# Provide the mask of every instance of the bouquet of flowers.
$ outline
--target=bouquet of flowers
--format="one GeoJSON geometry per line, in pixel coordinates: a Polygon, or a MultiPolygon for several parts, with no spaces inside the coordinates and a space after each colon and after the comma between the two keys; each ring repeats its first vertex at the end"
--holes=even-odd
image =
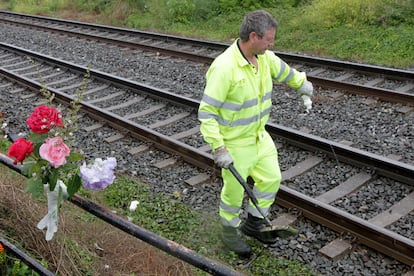
{"type": "MultiPolygon", "coordinates": [[[[15,165],[19,162],[23,164],[22,171],[28,178],[25,191],[30,192],[33,196],[38,197],[46,193],[48,202],[48,214],[36,225],[40,229],[47,228],[46,240],[51,240],[57,230],[59,210],[63,199],[67,199],[74,195],[81,187],[92,190],[103,190],[115,180],[114,170],[117,164],[115,158],[111,157],[106,159],[96,158],[92,164],[87,165],[84,160],[82,165],[79,164],[85,159],[82,154],[71,149],[71,143],[74,139],[73,132],[77,128],[73,125],[77,118],[74,114],[77,112],[76,108],[70,110],[71,115],[66,120],[57,108],[46,105],[41,105],[36,107],[26,121],[31,133],[26,137],[21,137],[15,140],[8,150],[8,156],[14,158],[15,165]]],[[[72,101],[72,107],[77,106],[72,101]]]]}

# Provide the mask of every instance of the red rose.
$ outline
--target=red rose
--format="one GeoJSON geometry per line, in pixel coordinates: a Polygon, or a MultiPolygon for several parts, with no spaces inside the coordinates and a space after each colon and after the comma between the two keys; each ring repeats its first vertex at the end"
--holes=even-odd
{"type": "Polygon", "coordinates": [[[8,150],[8,156],[10,157],[14,157],[15,159],[14,164],[16,164],[19,162],[23,163],[23,160],[33,152],[33,142],[27,140],[23,138],[18,138],[10,147],[8,150]]]}
{"type": "Polygon", "coordinates": [[[49,130],[55,127],[63,127],[62,117],[60,113],[54,108],[42,105],[35,108],[31,115],[26,121],[31,130],[35,133],[40,134],[49,132],[49,130]]]}

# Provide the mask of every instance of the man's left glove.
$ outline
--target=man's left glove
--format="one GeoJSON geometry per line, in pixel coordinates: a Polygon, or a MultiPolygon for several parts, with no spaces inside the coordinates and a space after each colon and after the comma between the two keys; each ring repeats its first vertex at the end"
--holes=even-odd
{"type": "Polygon", "coordinates": [[[305,80],[301,87],[297,90],[297,92],[300,96],[305,95],[309,96],[310,98],[313,94],[313,86],[311,82],[307,80],[305,80]]]}
{"type": "Polygon", "coordinates": [[[227,169],[233,162],[233,160],[227,149],[223,146],[219,148],[215,150],[214,149],[213,155],[215,164],[219,167],[227,169]]]}

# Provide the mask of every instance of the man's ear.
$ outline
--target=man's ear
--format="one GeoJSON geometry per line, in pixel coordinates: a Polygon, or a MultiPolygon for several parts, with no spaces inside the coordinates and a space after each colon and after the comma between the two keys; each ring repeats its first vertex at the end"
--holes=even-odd
{"type": "Polygon", "coordinates": [[[258,38],[258,36],[256,32],[250,32],[249,36],[249,40],[253,41],[258,38]]]}

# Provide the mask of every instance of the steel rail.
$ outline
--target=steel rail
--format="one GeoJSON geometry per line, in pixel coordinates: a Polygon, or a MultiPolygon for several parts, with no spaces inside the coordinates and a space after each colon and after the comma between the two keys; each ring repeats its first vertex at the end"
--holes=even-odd
{"type": "MultiPolygon", "coordinates": [[[[51,276],[55,275],[54,273],[47,269],[43,266],[36,260],[28,255],[10,242],[5,238],[0,235],[0,244],[1,244],[9,251],[15,256],[21,260],[26,264],[33,270],[40,274],[40,275],[51,276]]],[[[9,163],[8,159],[6,162],[9,163]]]]}
{"type": "Polygon", "coordinates": [[[69,35],[76,36],[81,38],[90,39],[91,37],[98,41],[105,43],[112,43],[120,46],[129,48],[134,49],[136,48],[153,52],[156,52],[171,56],[180,57],[189,60],[205,63],[212,63],[212,58],[207,56],[199,55],[194,54],[172,49],[167,48],[159,46],[153,46],[142,43],[136,42],[132,42],[121,40],[114,38],[105,37],[86,33],[82,33],[74,31],[61,29],[55,29],[48,26],[44,26],[34,25],[30,23],[9,21],[0,18],[0,21],[10,23],[10,22],[30,27],[31,28],[35,27],[36,28],[59,33],[63,33],[69,35]]]}
{"type": "MultiPolygon", "coordinates": [[[[328,79],[319,77],[309,76],[307,77],[316,85],[323,87],[327,87],[349,91],[353,93],[375,97],[391,102],[401,102],[405,104],[414,105],[414,94],[393,91],[388,89],[379,88],[375,88],[367,86],[343,82],[338,82],[328,79]]],[[[56,59],[12,45],[4,43],[0,43],[0,46],[14,52],[18,52],[31,55],[35,57],[52,63],[61,65],[73,70],[79,72],[79,66],[68,62],[56,59]]],[[[174,100],[177,103],[179,103],[175,100],[181,97],[181,101],[184,105],[195,106],[199,103],[189,99],[166,91],[164,91],[159,96],[170,100],[174,100]]],[[[114,76],[103,72],[93,71],[92,74],[96,77],[106,80],[114,78],[114,76]]],[[[140,90],[144,92],[151,93],[152,96],[157,96],[157,93],[154,93],[154,88],[140,83],[140,90]]],[[[130,81],[127,79],[118,77],[118,83],[127,87],[131,87],[130,81]]]]}
{"type": "MultiPolygon", "coordinates": [[[[209,154],[196,149],[184,143],[165,135],[159,133],[151,129],[133,122],[115,114],[83,101],[79,103],[82,107],[82,110],[90,114],[91,117],[96,117],[104,121],[109,125],[121,131],[125,131],[132,136],[149,142],[159,149],[169,153],[179,155],[185,160],[201,168],[211,168],[213,163],[214,163],[209,154]],[[195,150],[198,154],[193,154],[195,150]]],[[[24,77],[16,75],[10,71],[0,67],[0,74],[21,84],[35,91],[38,91],[44,87],[40,83],[24,77]]],[[[46,88],[55,95],[56,100],[63,103],[68,104],[75,99],[75,97],[58,90],[48,87],[46,88]]]]}
{"type": "Polygon", "coordinates": [[[277,196],[277,203],[287,208],[295,208],[301,211],[308,218],[341,233],[349,233],[353,236],[358,238],[359,242],[399,261],[411,267],[414,265],[414,241],[405,237],[369,222],[351,214],[345,212],[327,204],[302,194],[285,186],[281,185],[280,189],[277,196]]]}
{"type": "MultiPolygon", "coordinates": [[[[172,154],[176,154],[180,156],[185,160],[202,168],[210,168],[213,162],[207,153],[197,150],[198,154],[194,155],[193,153],[195,149],[177,140],[161,134],[151,129],[133,122],[115,114],[83,101],[80,104],[83,110],[87,112],[93,117],[99,117],[100,120],[104,120],[107,124],[115,128],[126,132],[133,136],[150,142],[156,147],[172,154]]],[[[180,96],[148,86],[136,83],[132,81],[95,70],[91,70],[85,67],[52,58],[16,47],[14,52],[19,52],[40,59],[45,60],[50,63],[57,64],[65,67],[78,73],[89,71],[91,76],[105,81],[109,81],[120,86],[136,90],[164,100],[172,102],[178,105],[198,107],[199,102],[195,100],[180,96]]],[[[40,83],[19,75],[0,67],[0,74],[1,74],[35,91],[44,88],[40,83]]],[[[47,86],[47,89],[55,95],[57,100],[64,103],[69,104],[75,97],[53,88],[47,86]]],[[[4,47],[12,51],[14,47],[13,46],[0,43],[0,47],[4,47]]]]}
{"type": "Polygon", "coordinates": [[[414,80],[414,71],[396,68],[386,67],[375,65],[369,64],[365,64],[341,60],[341,61],[333,59],[313,56],[307,55],[301,55],[292,53],[288,53],[279,51],[274,51],[278,56],[288,61],[304,63],[305,64],[319,66],[324,65],[331,68],[342,69],[346,68],[352,70],[356,72],[367,73],[374,73],[378,75],[387,76],[391,76],[397,79],[403,79],[414,80]]]}
{"type": "Polygon", "coordinates": [[[290,144],[313,151],[323,152],[331,157],[356,166],[363,167],[368,166],[374,168],[377,174],[385,176],[409,185],[414,186],[414,166],[409,164],[398,161],[382,156],[371,153],[329,140],[310,134],[305,133],[288,127],[269,123],[266,127],[270,134],[274,137],[281,137],[289,141],[290,144]]]}
{"type": "MultiPolygon", "coordinates": [[[[242,275],[242,273],[236,271],[220,263],[200,255],[194,251],[179,244],[173,241],[160,236],[148,230],[130,222],[115,214],[111,211],[89,200],[84,198],[77,194],[74,194],[68,201],[88,212],[96,216],[126,233],[131,235],[168,253],[173,256],[178,258],[196,267],[213,275],[221,275],[225,276],[238,275],[242,275]]],[[[23,175],[22,173],[21,166],[14,165],[12,160],[0,152],[0,162],[17,172],[23,175]]],[[[45,275],[54,275],[53,273],[48,274],[47,271],[37,264],[34,268],[39,272],[45,271],[45,275]]],[[[30,258],[25,258],[24,261],[33,266],[37,263],[30,258]]],[[[22,258],[26,256],[21,253],[22,258]]],[[[0,242],[2,242],[1,235],[0,237],[0,242]]]]}
{"type": "MultiPolygon", "coordinates": [[[[205,40],[158,33],[127,28],[123,28],[77,21],[54,18],[7,11],[0,11],[0,14],[12,15],[64,24],[77,25],[89,28],[93,28],[104,31],[110,31],[123,33],[128,35],[132,35],[134,34],[147,37],[180,43],[187,43],[204,47],[212,48],[222,52],[224,50],[231,44],[222,42],[205,40]]],[[[343,69],[345,68],[356,71],[356,72],[373,73],[380,75],[388,75],[397,78],[414,80],[414,71],[380,66],[368,64],[364,64],[347,61],[339,61],[334,59],[319,57],[308,55],[303,55],[295,53],[291,53],[275,50],[274,52],[280,57],[287,61],[295,62],[299,62],[311,65],[324,65],[333,68],[343,69]]]]}
{"type": "Polygon", "coordinates": [[[189,106],[194,108],[199,106],[199,101],[182,96],[163,90],[159,90],[154,87],[140,83],[129,80],[125,78],[119,77],[97,70],[90,69],[84,66],[80,66],[76,64],[48,56],[38,53],[16,46],[0,42],[0,47],[13,52],[34,57],[35,58],[46,62],[55,65],[59,65],[73,71],[77,73],[84,73],[89,70],[91,78],[96,78],[108,82],[115,83],[121,87],[128,88],[142,92],[162,100],[166,100],[182,106],[188,107],[189,106]]]}
{"type": "MultiPolygon", "coordinates": [[[[398,79],[405,79],[414,80],[414,73],[413,71],[376,66],[335,60],[324,58],[279,52],[275,51],[278,56],[290,62],[301,62],[307,64],[318,66],[324,65],[333,68],[348,69],[364,73],[373,73],[384,76],[387,75],[392,76],[398,79]]],[[[326,78],[313,76],[307,76],[315,85],[328,88],[340,89],[352,93],[374,97],[387,101],[401,103],[414,106],[414,94],[395,91],[383,88],[350,83],[345,81],[337,81],[326,78]]],[[[158,46],[154,46],[136,42],[132,42],[90,34],[68,30],[56,29],[46,26],[33,25],[30,23],[11,21],[17,24],[45,29],[85,38],[93,37],[96,40],[108,43],[113,43],[124,47],[135,48],[157,52],[199,62],[211,63],[215,57],[204,56],[158,46]]],[[[37,16],[3,12],[5,14],[10,14],[30,18],[64,24],[77,25],[89,28],[94,28],[105,31],[114,31],[124,33],[129,35],[134,34],[143,35],[147,37],[159,39],[166,41],[172,41],[178,43],[189,43],[206,47],[223,50],[230,45],[228,44],[166,35],[129,29],[112,27],[75,21],[71,21],[37,16]]],[[[8,21],[1,18],[0,21],[8,21]]]]}
{"type": "MultiPolygon", "coordinates": [[[[364,73],[373,73],[381,75],[389,75],[399,79],[407,79],[414,80],[414,72],[407,70],[396,69],[377,66],[354,63],[323,58],[296,55],[274,51],[278,56],[290,62],[300,62],[316,66],[324,65],[333,68],[348,69],[364,73]]],[[[345,81],[337,81],[326,78],[313,76],[308,76],[308,79],[312,81],[317,86],[342,90],[357,94],[375,97],[385,101],[402,103],[410,105],[414,105],[414,94],[395,91],[383,88],[350,83],[345,81]]],[[[23,25],[66,34],[88,39],[92,37],[99,41],[107,43],[113,43],[123,47],[136,48],[178,57],[198,62],[210,64],[214,59],[214,57],[199,55],[178,50],[170,49],[165,47],[148,45],[143,43],[126,41],[102,36],[61,29],[56,29],[46,26],[32,25],[31,23],[15,22],[14,23],[23,25]]],[[[172,40],[178,43],[181,41],[198,45],[208,46],[212,48],[219,48],[223,51],[228,44],[210,42],[173,36],[169,36],[160,34],[105,26],[80,22],[55,19],[51,18],[49,19],[36,16],[31,16],[27,15],[26,17],[54,21],[67,24],[74,24],[89,27],[99,28],[106,31],[111,30],[129,34],[136,33],[154,38],[167,40],[172,40]]],[[[0,21],[8,21],[0,18],[0,21]]]]}
{"type": "Polygon", "coordinates": [[[199,46],[206,47],[215,48],[213,49],[222,50],[230,44],[215,41],[211,41],[192,38],[173,35],[158,33],[127,28],[117,27],[84,22],[72,20],[68,20],[56,18],[47,17],[43,16],[20,13],[8,11],[0,11],[0,14],[13,15],[52,22],[60,24],[66,24],[76,26],[80,26],[110,32],[122,33],[128,35],[137,35],[149,38],[156,39],[162,39],[162,40],[180,43],[188,43],[199,46]]]}
{"type": "Polygon", "coordinates": [[[388,89],[368,86],[364,85],[350,83],[345,81],[338,82],[327,78],[311,76],[306,77],[317,86],[328,88],[338,89],[361,95],[369,96],[380,99],[385,101],[392,102],[403,103],[409,105],[414,105],[414,94],[410,93],[400,92],[388,89]]]}

